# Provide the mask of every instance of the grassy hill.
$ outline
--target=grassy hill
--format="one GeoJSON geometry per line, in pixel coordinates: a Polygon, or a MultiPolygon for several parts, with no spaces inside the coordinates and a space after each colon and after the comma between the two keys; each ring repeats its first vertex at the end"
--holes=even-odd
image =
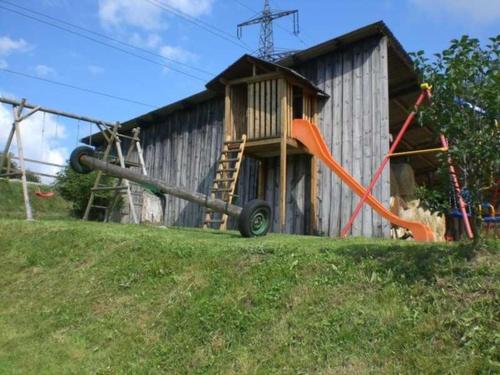
{"type": "Polygon", "coordinates": [[[64,221],[30,222],[0,219],[0,373],[190,373],[237,374],[255,373],[334,374],[371,373],[492,373],[500,371],[498,346],[499,312],[498,294],[500,281],[499,242],[491,242],[475,255],[465,247],[354,239],[341,241],[326,238],[274,235],[261,239],[242,239],[236,233],[64,221]]]}
{"type": "MultiPolygon", "coordinates": [[[[12,180],[0,179],[0,218],[24,218],[26,217],[22,192],[22,186],[20,180],[12,180]]],[[[43,199],[39,198],[34,194],[37,190],[37,184],[29,184],[30,198],[35,219],[43,219],[66,218],[70,216],[70,206],[66,201],[56,194],[53,198],[47,199],[43,199]]],[[[50,187],[46,186],[41,186],[41,191],[50,191],[50,187]]]]}

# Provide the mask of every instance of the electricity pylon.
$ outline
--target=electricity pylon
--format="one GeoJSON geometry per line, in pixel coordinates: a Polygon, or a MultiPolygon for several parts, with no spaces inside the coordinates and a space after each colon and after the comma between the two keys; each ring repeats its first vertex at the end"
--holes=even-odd
{"type": "Polygon", "coordinates": [[[265,0],[263,11],[256,16],[244,22],[237,25],[237,35],[241,40],[243,27],[256,24],[260,24],[261,28],[258,53],[258,57],[268,61],[273,61],[285,56],[289,53],[275,52],[273,32],[273,20],[292,15],[293,17],[293,33],[298,36],[299,32],[299,14],[298,10],[279,11],[275,11],[270,8],[269,0],[265,0]]]}

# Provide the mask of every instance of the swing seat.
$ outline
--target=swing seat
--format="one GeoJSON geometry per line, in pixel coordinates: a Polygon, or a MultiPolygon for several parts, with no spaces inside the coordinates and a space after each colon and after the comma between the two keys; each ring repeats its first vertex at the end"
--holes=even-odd
{"type": "Polygon", "coordinates": [[[500,223],[500,215],[495,215],[497,216],[491,216],[483,217],[483,220],[485,223],[494,224],[500,223]]]}
{"type": "MultiPolygon", "coordinates": [[[[462,218],[463,216],[461,211],[459,210],[451,210],[448,215],[454,218],[462,218]]],[[[471,217],[470,213],[467,213],[467,216],[470,217],[471,217]]]]}
{"type": "Polygon", "coordinates": [[[35,194],[36,196],[43,199],[47,199],[51,198],[55,195],[54,192],[44,192],[39,191],[35,192],[35,194]]]}

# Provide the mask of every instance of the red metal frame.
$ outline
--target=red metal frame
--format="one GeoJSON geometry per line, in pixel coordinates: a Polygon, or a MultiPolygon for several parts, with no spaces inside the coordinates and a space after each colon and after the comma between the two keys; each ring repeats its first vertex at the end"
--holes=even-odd
{"type": "Polygon", "coordinates": [[[420,107],[426,99],[431,98],[430,86],[426,85],[422,85],[422,90],[418,98],[413,111],[408,116],[405,122],[399,132],[390,149],[388,154],[384,158],[378,169],[376,171],[372,179],[363,196],[356,207],[348,222],[341,231],[341,237],[344,238],[349,232],[356,218],[360,212],[368,197],[371,193],[375,185],[383,172],[384,169],[389,161],[391,156],[398,146],[407,130],[413,122],[420,107]]]}
{"type": "MultiPolygon", "coordinates": [[[[463,218],[466,231],[469,239],[473,239],[473,234],[470,223],[466,208],[466,204],[462,196],[460,186],[453,163],[452,158],[448,155],[447,162],[448,160],[449,170],[450,176],[451,176],[454,193],[458,199],[460,210],[463,218]]],[[[441,142],[443,147],[448,148],[448,141],[445,136],[441,134],[440,136],[441,142]]]]}

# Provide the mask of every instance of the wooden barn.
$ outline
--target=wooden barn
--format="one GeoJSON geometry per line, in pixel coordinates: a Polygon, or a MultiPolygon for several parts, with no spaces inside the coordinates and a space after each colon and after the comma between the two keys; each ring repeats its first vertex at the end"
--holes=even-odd
{"type": "MultiPolygon", "coordinates": [[[[191,190],[207,194],[217,194],[240,205],[256,198],[264,199],[274,207],[273,231],[297,234],[314,234],[337,236],[348,220],[359,199],[341,180],[290,135],[293,119],[305,119],[317,124],[334,158],[356,179],[364,186],[368,185],[376,169],[389,150],[391,138],[402,126],[420,91],[418,78],[408,54],[383,22],[378,22],[294,54],[273,64],[248,55],[243,56],[207,84],[204,91],[123,123],[123,130],[139,127],[148,175],[191,190]]],[[[142,221],[159,221],[166,226],[202,226],[225,227],[225,218],[216,218],[202,207],[167,195],[161,211],[150,200],[142,203],[142,221]]],[[[366,205],[352,228],[352,234],[370,237],[388,237],[391,225],[366,205]]],[[[430,129],[413,125],[398,151],[413,150],[432,145],[435,140],[430,129]]],[[[436,160],[432,155],[420,155],[410,160],[418,181],[426,180],[435,168],[436,160]]],[[[387,167],[372,194],[388,208],[391,191],[390,171],[387,167]]],[[[98,137],[94,135],[94,143],[99,143],[98,137]]]]}

